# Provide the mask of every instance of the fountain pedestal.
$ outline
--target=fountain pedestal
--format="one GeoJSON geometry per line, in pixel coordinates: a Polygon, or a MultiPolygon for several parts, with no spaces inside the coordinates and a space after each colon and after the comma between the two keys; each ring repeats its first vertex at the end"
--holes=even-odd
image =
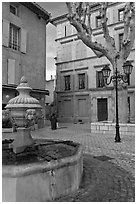
{"type": "Polygon", "coordinates": [[[24,151],[26,148],[26,147],[31,146],[34,144],[34,141],[31,136],[30,129],[31,128],[17,128],[17,134],[18,134],[17,136],[11,145],[11,148],[13,148],[13,150],[15,153],[19,153],[24,151]]]}
{"type": "Polygon", "coordinates": [[[28,84],[28,83],[25,77],[23,76],[21,79],[20,83],[16,89],[19,93],[19,94],[17,97],[10,99],[6,107],[7,110],[8,108],[11,112],[11,117],[13,117],[17,126],[17,135],[14,140],[14,141],[11,145],[11,147],[15,153],[19,153],[23,152],[26,148],[27,147],[33,145],[34,143],[33,139],[32,139],[29,126],[30,126],[31,121],[34,121],[34,115],[35,109],[37,112],[37,110],[42,108],[40,105],[38,100],[30,96],[29,94],[32,89],[28,84]]]}

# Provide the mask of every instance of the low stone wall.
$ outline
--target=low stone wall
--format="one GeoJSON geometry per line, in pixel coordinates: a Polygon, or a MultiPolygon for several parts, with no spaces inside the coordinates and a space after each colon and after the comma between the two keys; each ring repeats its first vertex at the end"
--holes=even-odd
{"type": "MultiPolygon", "coordinates": [[[[116,127],[115,129],[116,124],[115,123],[107,122],[98,122],[94,123],[91,123],[91,133],[95,133],[108,134],[115,134],[116,132],[116,127]]],[[[119,124],[120,128],[120,134],[127,135],[135,135],[135,124],[125,124],[121,123],[119,124]]]]}
{"type": "Polygon", "coordinates": [[[82,146],[80,145],[78,150],[75,155],[57,160],[53,160],[49,162],[46,161],[42,162],[26,164],[18,165],[2,165],[2,201],[5,202],[41,202],[52,201],[56,198],[73,192],[79,188],[80,182],[82,177],[83,169],[83,159],[82,146]]]}

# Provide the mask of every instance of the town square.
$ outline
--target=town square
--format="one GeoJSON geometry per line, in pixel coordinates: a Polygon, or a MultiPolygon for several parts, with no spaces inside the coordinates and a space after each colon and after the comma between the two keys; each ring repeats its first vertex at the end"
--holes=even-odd
{"type": "Polygon", "coordinates": [[[135,202],[135,2],[129,2],[7,2],[2,2],[2,202],[135,202]]]}

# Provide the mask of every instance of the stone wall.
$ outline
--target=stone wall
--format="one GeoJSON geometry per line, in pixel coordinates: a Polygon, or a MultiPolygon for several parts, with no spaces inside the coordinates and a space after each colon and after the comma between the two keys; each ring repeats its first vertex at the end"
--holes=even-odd
{"type": "MultiPolygon", "coordinates": [[[[116,131],[116,127],[115,129],[116,124],[115,123],[105,122],[107,123],[103,122],[98,122],[96,123],[91,123],[91,133],[107,134],[110,135],[114,134],[115,136],[116,131]]],[[[120,128],[120,134],[125,135],[131,135],[131,136],[135,135],[135,124],[125,124],[121,123],[119,124],[120,128]]]]}

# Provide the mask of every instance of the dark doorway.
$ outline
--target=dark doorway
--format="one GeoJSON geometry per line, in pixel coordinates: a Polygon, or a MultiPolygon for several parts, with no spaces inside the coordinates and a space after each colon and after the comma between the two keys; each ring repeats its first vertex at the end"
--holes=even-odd
{"type": "Polygon", "coordinates": [[[108,120],[108,111],[107,102],[107,98],[102,98],[104,99],[97,99],[97,107],[98,121],[104,121],[108,120]]]}

